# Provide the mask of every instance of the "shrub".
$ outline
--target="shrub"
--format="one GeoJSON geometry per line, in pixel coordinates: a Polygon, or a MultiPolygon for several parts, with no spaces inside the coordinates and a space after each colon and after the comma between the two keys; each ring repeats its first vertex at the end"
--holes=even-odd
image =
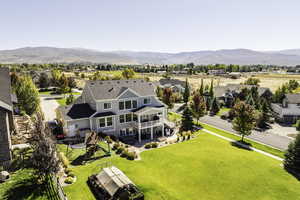
{"type": "Polygon", "coordinates": [[[59,155],[59,157],[62,162],[64,167],[67,168],[69,164],[69,160],[68,159],[63,152],[60,152],[59,155]]]}
{"type": "Polygon", "coordinates": [[[144,147],[147,149],[150,149],[152,147],[151,143],[147,143],[147,145],[146,143],[144,147]]]}
{"type": "Polygon", "coordinates": [[[110,136],[111,140],[112,140],[116,142],[118,141],[118,138],[116,136],[112,135],[110,136]]]}
{"type": "Polygon", "coordinates": [[[134,152],[128,152],[127,157],[128,160],[134,160],[136,157],[136,153],[134,152]]]}
{"type": "Polygon", "coordinates": [[[116,154],[121,154],[125,149],[125,148],[121,146],[117,149],[116,154]]]}
{"type": "Polygon", "coordinates": [[[113,148],[113,150],[117,150],[121,145],[118,143],[114,143],[112,150],[113,148]]]}
{"type": "Polygon", "coordinates": [[[220,117],[221,119],[226,120],[228,115],[229,114],[222,114],[220,117]]]}
{"type": "Polygon", "coordinates": [[[66,174],[72,173],[74,171],[72,169],[68,168],[66,168],[65,171],[66,174]]]}
{"type": "Polygon", "coordinates": [[[113,142],[111,138],[109,137],[111,136],[106,136],[105,139],[107,142],[107,143],[111,144],[113,142]]]}
{"type": "Polygon", "coordinates": [[[75,173],[73,172],[69,172],[68,175],[68,177],[70,177],[74,178],[75,177],[75,173]]]}
{"type": "Polygon", "coordinates": [[[68,177],[63,181],[67,184],[72,184],[74,180],[72,177],[68,177]]]}
{"type": "Polygon", "coordinates": [[[128,150],[124,150],[121,154],[120,156],[124,158],[126,157],[127,158],[129,153],[128,150]]]}
{"type": "Polygon", "coordinates": [[[157,142],[153,142],[151,145],[152,148],[157,148],[158,147],[158,143],[157,142]]]}
{"type": "Polygon", "coordinates": [[[191,134],[188,134],[187,136],[187,140],[190,140],[191,136],[191,134]]]}

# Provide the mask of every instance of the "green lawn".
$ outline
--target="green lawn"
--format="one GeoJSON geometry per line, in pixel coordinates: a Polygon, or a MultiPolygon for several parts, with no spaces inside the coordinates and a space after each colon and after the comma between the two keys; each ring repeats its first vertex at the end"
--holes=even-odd
{"type": "Polygon", "coordinates": [[[62,99],[58,99],[56,100],[60,106],[65,106],[66,104],[66,98],[60,98],[62,99]]]}
{"type": "Polygon", "coordinates": [[[53,189],[50,185],[51,184],[44,185],[40,185],[36,184],[32,177],[33,177],[33,170],[29,169],[23,169],[15,172],[11,174],[11,178],[7,182],[0,184],[0,194],[1,200],[46,200],[51,199],[56,200],[57,198],[56,192],[53,189]]]}
{"type": "MultiPolygon", "coordinates": [[[[244,138],[244,141],[251,144],[252,147],[256,148],[274,155],[279,157],[284,158],[284,152],[274,148],[267,146],[263,144],[258,143],[252,140],[250,140],[246,138],[244,138]]],[[[222,130],[219,129],[209,125],[201,123],[199,123],[204,129],[208,130],[223,136],[230,138],[234,140],[241,140],[241,137],[229,132],[222,130]]]]}
{"type": "MultiPolygon", "coordinates": [[[[196,138],[192,140],[162,148],[146,151],[141,154],[142,160],[138,161],[129,161],[114,155],[110,158],[104,158],[84,165],[72,166],[77,178],[77,182],[64,188],[70,200],[89,200],[94,198],[86,183],[88,176],[94,173],[98,173],[101,168],[101,163],[111,162],[125,173],[144,193],[147,200],[197,200],[201,199],[210,200],[249,200],[272,200],[299,199],[300,193],[300,184],[295,178],[283,170],[280,166],[281,162],[253,151],[249,151],[232,146],[229,142],[203,132],[196,138]]],[[[85,151],[76,149],[69,157],[74,159],[85,151]]],[[[61,145],[59,149],[65,151],[65,147],[61,145]]]]}
{"type": "Polygon", "coordinates": [[[222,108],[221,108],[219,112],[218,111],[217,116],[220,116],[224,113],[230,111],[230,108],[224,108],[226,107],[222,108]]]}
{"type": "MultiPolygon", "coordinates": [[[[52,95],[51,92],[53,91],[46,91],[42,92],[39,92],[39,95],[52,95]]],[[[82,94],[79,92],[73,92],[71,93],[67,93],[64,95],[71,95],[69,94],[78,95],[82,94]]]]}
{"type": "MultiPolygon", "coordinates": [[[[258,143],[252,140],[250,140],[246,138],[244,138],[244,141],[251,144],[252,147],[256,148],[274,155],[279,157],[284,158],[284,152],[274,148],[267,146],[263,144],[258,143]]],[[[235,140],[241,140],[241,137],[234,134],[230,132],[225,131],[217,128],[216,127],[201,123],[199,123],[199,125],[203,127],[203,128],[218,134],[229,138],[235,140]]],[[[168,119],[171,121],[181,120],[181,115],[173,112],[169,112],[168,115],[168,119]]],[[[197,124],[197,123],[198,122],[194,121],[195,124],[197,124]]]]}

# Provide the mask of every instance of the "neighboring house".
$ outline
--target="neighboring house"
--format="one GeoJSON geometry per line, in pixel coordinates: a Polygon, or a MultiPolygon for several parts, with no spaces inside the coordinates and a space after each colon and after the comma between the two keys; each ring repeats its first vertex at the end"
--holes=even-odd
{"type": "Polygon", "coordinates": [[[74,136],[77,134],[84,134],[84,131],[89,130],[98,132],[102,132],[109,135],[113,135],[117,137],[125,137],[130,136],[135,137],[140,143],[142,139],[152,139],[155,137],[163,136],[170,133],[170,128],[172,128],[173,124],[167,121],[167,116],[166,107],[163,103],[159,101],[155,94],[155,87],[153,83],[140,79],[133,79],[131,80],[118,80],[96,81],[87,81],[81,96],[72,105],[59,108],[64,124],[64,128],[67,136],[74,136]]]}
{"type": "Polygon", "coordinates": [[[168,79],[160,79],[159,82],[159,87],[164,88],[171,88],[173,92],[176,92],[183,93],[185,89],[185,85],[186,83],[187,82],[176,79],[170,79],[166,78],[168,79]]]}
{"type": "Polygon", "coordinates": [[[214,70],[208,70],[208,74],[211,75],[221,75],[226,74],[225,70],[223,69],[218,69],[214,70]]]}
{"type": "Polygon", "coordinates": [[[286,94],[281,104],[272,104],[272,108],[273,110],[276,114],[276,120],[278,120],[280,122],[288,124],[292,124],[296,123],[297,120],[300,119],[300,94],[286,94]]]}
{"type": "MultiPolygon", "coordinates": [[[[243,88],[247,87],[246,88],[250,89],[253,87],[257,87],[252,85],[233,84],[229,84],[225,86],[219,86],[215,87],[214,91],[214,95],[219,99],[217,100],[223,101],[227,107],[231,107],[233,105],[234,99],[238,97],[243,88]]],[[[258,93],[259,97],[263,97],[267,99],[270,99],[272,96],[273,95],[269,88],[262,87],[258,87],[258,93]]]]}
{"type": "Polygon", "coordinates": [[[9,70],[8,68],[0,68],[0,164],[3,164],[7,162],[11,161],[12,157],[11,152],[11,134],[14,129],[13,112],[13,104],[11,92],[11,86],[9,70]]]}

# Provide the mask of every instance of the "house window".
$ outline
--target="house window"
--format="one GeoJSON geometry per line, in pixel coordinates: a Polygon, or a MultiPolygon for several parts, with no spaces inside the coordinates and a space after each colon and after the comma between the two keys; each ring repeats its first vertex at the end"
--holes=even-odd
{"type": "Polygon", "coordinates": [[[144,104],[150,104],[150,98],[144,98],[144,104]]]}
{"type": "Polygon", "coordinates": [[[130,100],[128,101],[126,101],[125,104],[125,108],[127,109],[131,109],[131,105],[132,107],[131,102],[130,100]]]}
{"type": "Polygon", "coordinates": [[[124,115],[120,115],[119,117],[119,121],[120,123],[124,123],[125,122],[125,118],[124,115]]]}
{"type": "Polygon", "coordinates": [[[104,103],[104,109],[111,109],[111,103],[104,103]]]}
{"type": "Polygon", "coordinates": [[[113,122],[113,118],[111,117],[107,117],[106,120],[106,126],[112,126],[113,122]]]}
{"type": "Polygon", "coordinates": [[[133,114],[133,121],[138,121],[137,115],[133,114]]]}
{"type": "Polygon", "coordinates": [[[131,122],[132,120],[132,114],[130,113],[128,114],[126,114],[126,122],[131,122]]]}
{"type": "Polygon", "coordinates": [[[99,121],[99,126],[101,127],[105,127],[105,118],[100,118],[99,121]]]}
{"type": "Polygon", "coordinates": [[[126,129],[121,129],[120,132],[120,136],[126,136],[126,129]]]}
{"type": "Polygon", "coordinates": [[[119,102],[119,110],[124,110],[124,102],[119,102]]]}
{"type": "Polygon", "coordinates": [[[133,100],[132,103],[132,108],[137,108],[137,100],[133,100]]]}

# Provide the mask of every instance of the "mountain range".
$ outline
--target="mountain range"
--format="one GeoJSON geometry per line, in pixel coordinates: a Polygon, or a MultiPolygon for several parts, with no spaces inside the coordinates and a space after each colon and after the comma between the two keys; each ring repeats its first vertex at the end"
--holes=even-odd
{"type": "Polygon", "coordinates": [[[212,51],[198,51],[174,53],[148,52],[126,51],[100,51],[78,48],[67,48],[45,47],[27,47],[11,50],[0,50],[0,63],[75,63],[84,62],[99,63],[122,64],[184,64],[192,62],[196,64],[214,64],[218,63],[223,64],[238,64],[242,65],[257,64],[263,64],[286,65],[291,66],[300,65],[300,49],[293,49],[277,51],[256,51],[248,49],[227,49],[212,51]]]}

